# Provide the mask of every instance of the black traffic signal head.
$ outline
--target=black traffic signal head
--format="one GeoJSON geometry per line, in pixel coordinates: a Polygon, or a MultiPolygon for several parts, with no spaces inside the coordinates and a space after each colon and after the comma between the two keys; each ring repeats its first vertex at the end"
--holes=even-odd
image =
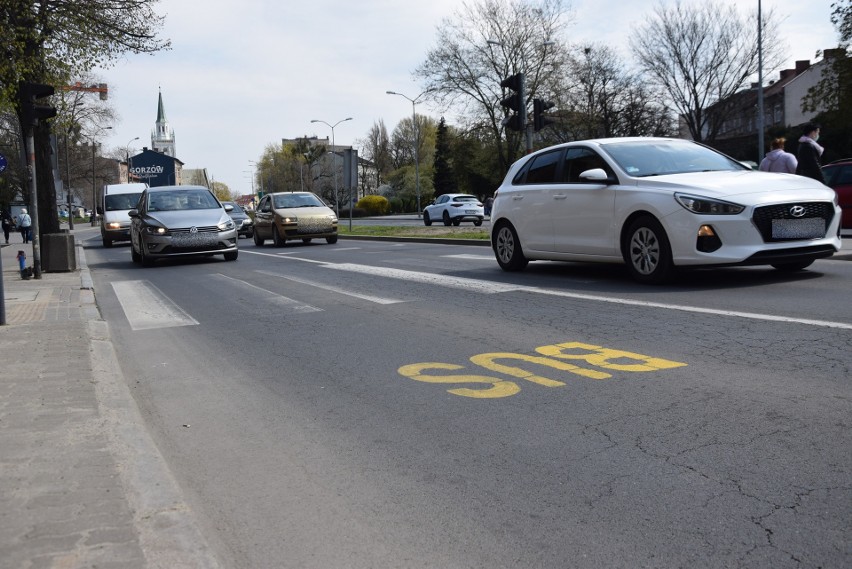
{"type": "Polygon", "coordinates": [[[51,105],[38,104],[37,100],[53,95],[56,92],[53,86],[42,84],[23,82],[19,87],[20,108],[25,125],[33,125],[36,120],[42,120],[54,117],[57,113],[55,108],[51,105]]]}
{"type": "Polygon", "coordinates": [[[554,107],[555,103],[536,98],[533,102],[533,109],[534,113],[533,120],[534,130],[538,131],[546,126],[555,122],[554,120],[544,115],[546,111],[554,107]]]}
{"type": "Polygon", "coordinates": [[[509,89],[515,91],[500,101],[500,105],[510,111],[514,111],[514,114],[508,114],[502,123],[507,128],[513,130],[520,131],[524,130],[526,121],[526,113],[524,87],[524,77],[523,73],[518,73],[501,81],[500,86],[505,89],[509,89]]]}

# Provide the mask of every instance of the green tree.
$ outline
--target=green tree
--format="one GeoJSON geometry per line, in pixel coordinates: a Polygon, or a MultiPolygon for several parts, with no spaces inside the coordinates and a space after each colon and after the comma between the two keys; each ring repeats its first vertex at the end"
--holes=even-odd
{"type": "MultiPolygon", "coordinates": [[[[158,0],[2,0],[0,6],[0,108],[15,108],[20,120],[19,97],[20,82],[44,83],[60,87],[69,83],[72,77],[86,73],[96,67],[107,67],[126,53],[152,53],[169,47],[169,42],[157,39],[155,34],[164,20],[152,10],[158,0]]],[[[38,204],[42,233],[59,231],[55,189],[50,164],[49,124],[40,124],[34,131],[37,158],[36,171],[39,194],[38,204]]]]}
{"type": "Polygon", "coordinates": [[[456,184],[451,163],[449,134],[447,124],[442,116],[437,126],[433,178],[433,185],[435,197],[456,191],[456,184]]]}
{"type": "Polygon", "coordinates": [[[221,182],[217,182],[213,181],[211,185],[211,189],[216,197],[221,201],[234,201],[235,198],[227,184],[221,182]]]}

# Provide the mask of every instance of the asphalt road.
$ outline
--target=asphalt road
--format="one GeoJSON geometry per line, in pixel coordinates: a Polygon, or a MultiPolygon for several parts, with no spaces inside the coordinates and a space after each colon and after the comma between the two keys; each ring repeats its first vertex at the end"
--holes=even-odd
{"type": "Polygon", "coordinates": [[[228,263],[219,258],[139,268],[131,263],[128,246],[104,249],[93,239],[85,249],[103,317],[108,321],[124,375],[152,433],[223,565],[242,568],[408,567],[412,568],[843,567],[852,565],[852,432],[852,349],[852,304],[844,300],[852,274],[849,261],[818,261],[809,272],[786,276],[765,267],[689,272],[668,287],[637,286],[621,268],[535,262],[521,274],[501,273],[488,248],[364,241],[259,248],[242,239],[239,261],[228,263]]]}

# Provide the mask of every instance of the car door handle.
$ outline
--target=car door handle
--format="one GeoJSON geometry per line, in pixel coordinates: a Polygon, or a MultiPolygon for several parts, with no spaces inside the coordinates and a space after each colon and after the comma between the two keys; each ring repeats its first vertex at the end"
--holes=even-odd
{"type": "Polygon", "coordinates": [[[523,199],[523,196],[521,195],[514,195],[513,198],[513,200],[518,201],[523,199]]]}
{"type": "Polygon", "coordinates": [[[557,194],[552,197],[557,200],[562,200],[567,199],[567,194],[557,194]]]}

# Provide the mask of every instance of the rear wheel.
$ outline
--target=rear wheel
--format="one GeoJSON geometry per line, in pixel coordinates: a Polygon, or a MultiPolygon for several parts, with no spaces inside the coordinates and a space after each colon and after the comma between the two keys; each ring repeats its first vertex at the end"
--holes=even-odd
{"type": "Polygon", "coordinates": [[[452,220],[452,225],[455,226],[459,226],[461,222],[462,221],[458,218],[452,220]]]}
{"type": "Polygon", "coordinates": [[[476,220],[478,221],[474,221],[474,225],[477,227],[481,226],[483,222],[481,221],[483,220],[476,220]]]}
{"type": "Polygon", "coordinates": [[[815,260],[809,260],[807,261],[793,262],[789,263],[785,263],[771,264],[774,269],[784,272],[796,272],[804,269],[810,266],[815,260]]]}
{"type": "Polygon", "coordinates": [[[442,220],[445,226],[450,226],[452,222],[447,211],[444,211],[442,216],[442,220]]]}
{"type": "Polygon", "coordinates": [[[527,266],[528,260],[524,255],[516,232],[511,224],[504,222],[499,225],[494,234],[492,246],[498,263],[503,270],[508,271],[521,271],[527,266]]]}
{"type": "Polygon", "coordinates": [[[423,216],[423,218],[425,226],[430,226],[432,225],[432,221],[428,212],[429,211],[424,211],[423,216]]]}
{"type": "Polygon", "coordinates": [[[655,284],[661,284],[670,279],[673,272],[673,265],[670,246],[664,230],[660,224],[654,217],[644,216],[633,221],[626,234],[623,250],[623,257],[634,279],[642,283],[655,284]]]}

